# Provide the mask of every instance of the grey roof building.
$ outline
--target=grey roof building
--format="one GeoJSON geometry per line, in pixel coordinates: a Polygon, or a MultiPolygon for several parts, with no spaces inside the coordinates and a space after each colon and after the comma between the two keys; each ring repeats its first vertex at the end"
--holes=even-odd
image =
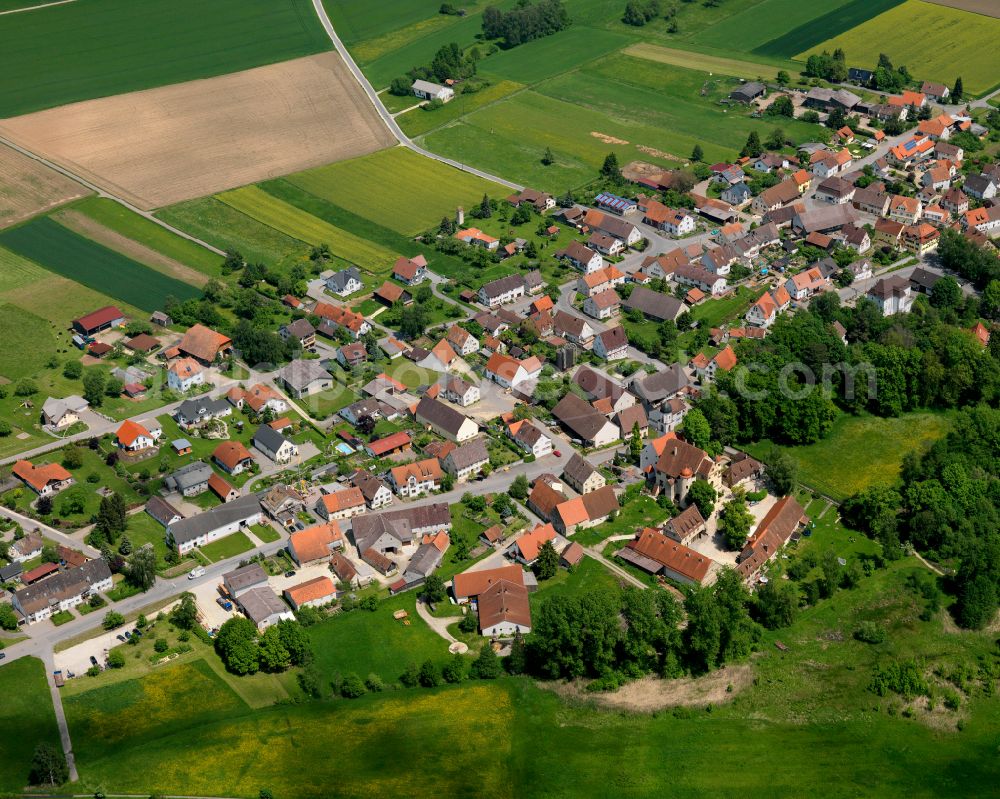
{"type": "Polygon", "coordinates": [[[452,523],[448,503],[434,503],[427,505],[403,508],[403,509],[354,517],[352,521],[353,536],[360,552],[373,548],[377,551],[385,551],[375,546],[384,534],[400,543],[395,545],[387,539],[384,543],[386,549],[397,549],[399,545],[408,543],[417,535],[451,529],[452,523]]]}
{"type": "Polygon", "coordinates": [[[299,397],[332,387],[332,376],[319,360],[311,359],[297,359],[278,370],[277,377],[295,397],[299,397]]]}
{"type": "Polygon", "coordinates": [[[209,478],[214,474],[212,468],[207,464],[201,461],[196,461],[182,467],[166,477],[163,482],[164,486],[171,491],[176,491],[185,496],[193,496],[207,490],[209,478]]]}
{"type": "Polygon", "coordinates": [[[407,588],[420,583],[440,565],[444,552],[432,543],[424,543],[419,546],[412,557],[403,574],[403,580],[407,588]]]}
{"type": "Polygon", "coordinates": [[[222,398],[214,399],[206,397],[198,397],[191,399],[184,400],[177,408],[174,415],[176,420],[181,427],[187,428],[199,425],[214,419],[229,416],[233,410],[229,402],[222,398]]]}
{"type": "Polygon", "coordinates": [[[182,514],[162,497],[154,495],[147,502],[145,506],[145,511],[149,515],[156,521],[166,528],[173,522],[185,518],[182,514]]]}
{"type": "Polygon", "coordinates": [[[629,298],[624,302],[625,308],[638,310],[648,317],[661,321],[668,320],[676,320],[684,311],[686,307],[681,301],[672,296],[654,291],[642,286],[636,286],[632,291],[629,298]]]}
{"type": "Polygon", "coordinates": [[[648,405],[657,404],[678,394],[688,385],[688,378],[680,364],[675,363],[668,366],[666,370],[650,375],[640,374],[633,378],[630,388],[634,393],[648,405]]]}
{"type": "Polygon", "coordinates": [[[189,518],[182,519],[169,525],[167,533],[178,547],[224,528],[234,527],[234,531],[242,524],[252,523],[260,518],[261,510],[259,498],[252,493],[189,518]]]}
{"type": "Polygon", "coordinates": [[[240,595],[237,601],[244,614],[257,626],[258,630],[262,630],[283,620],[291,620],[295,617],[289,608],[267,585],[251,588],[240,595]]]}
{"type": "Polygon", "coordinates": [[[350,268],[336,272],[329,276],[325,281],[327,288],[337,293],[349,292],[356,283],[359,289],[362,282],[359,270],[355,266],[350,268]]]}
{"type": "Polygon", "coordinates": [[[252,563],[223,574],[223,582],[226,589],[233,597],[238,597],[245,591],[261,586],[266,586],[268,577],[264,569],[257,563],[252,563]]]}

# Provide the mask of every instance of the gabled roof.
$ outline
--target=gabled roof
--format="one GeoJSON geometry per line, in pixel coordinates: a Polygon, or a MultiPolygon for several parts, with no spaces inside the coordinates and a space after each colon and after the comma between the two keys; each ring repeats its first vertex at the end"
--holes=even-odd
{"type": "Polygon", "coordinates": [[[429,458],[416,462],[394,467],[389,471],[396,485],[403,485],[412,477],[419,482],[430,480],[436,482],[441,480],[443,474],[440,463],[437,458],[429,458]]]}
{"type": "Polygon", "coordinates": [[[452,581],[454,596],[458,599],[477,597],[501,580],[520,585],[524,584],[522,566],[513,564],[491,569],[485,569],[473,570],[455,575],[452,581]]]}
{"type": "Polygon", "coordinates": [[[321,575],[305,582],[284,589],[284,593],[295,605],[300,606],[307,602],[314,602],[335,597],[337,592],[334,583],[329,577],[321,575]]]}
{"type": "Polygon", "coordinates": [[[593,441],[600,431],[608,424],[608,420],[588,403],[571,392],[566,394],[552,410],[552,415],[579,438],[585,441],[593,441]]]}
{"type": "Polygon", "coordinates": [[[531,616],[528,592],[524,585],[500,579],[478,596],[477,605],[480,629],[486,630],[505,622],[511,623],[524,627],[531,627],[531,616]]]}
{"type": "Polygon", "coordinates": [[[304,563],[329,557],[331,553],[331,548],[343,540],[343,535],[336,521],[330,521],[311,526],[303,530],[292,533],[289,538],[289,545],[295,553],[299,562],[304,563]]]}
{"type": "Polygon", "coordinates": [[[331,514],[358,507],[365,505],[365,499],[360,489],[356,487],[350,487],[333,493],[323,495],[320,500],[327,513],[331,514]]]}
{"type": "Polygon", "coordinates": [[[644,528],[633,541],[625,546],[641,555],[699,584],[704,580],[713,564],[710,558],[671,539],[653,528],[644,528]]]}
{"type": "Polygon", "coordinates": [[[522,558],[526,561],[530,562],[536,559],[540,548],[545,542],[554,540],[556,536],[556,532],[552,524],[544,524],[536,527],[531,531],[521,536],[516,542],[516,546],[522,558]]]}
{"type": "Polygon", "coordinates": [[[238,441],[224,441],[219,444],[213,452],[213,458],[228,469],[233,469],[239,462],[247,460],[252,460],[252,455],[242,443],[238,441]]]}
{"type": "Polygon", "coordinates": [[[61,464],[53,463],[36,466],[27,460],[18,460],[12,469],[13,474],[38,492],[42,491],[48,483],[69,480],[73,476],[61,464]]]}
{"type": "Polygon", "coordinates": [[[140,437],[152,438],[150,431],[142,425],[131,420],[125,420],[120,426],[116,434],[116,438],[119,443],[126,447],[130,446],[140,437]]]}
{"type": "Polygon", "coordinates": [[[201,324],[194,324],[185,334],[181,341],[177,346],[181,352],[205,362],[213,362],[221,350],[231,347],[232,342],[230,338],[211,329],[201,324]]]}

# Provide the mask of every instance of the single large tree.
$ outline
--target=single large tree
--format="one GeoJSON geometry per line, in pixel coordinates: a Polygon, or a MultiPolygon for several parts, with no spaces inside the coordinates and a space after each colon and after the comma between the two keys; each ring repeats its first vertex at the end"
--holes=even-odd
{"type": "Polygon", "coordinates": [[[693,482],[688,492],[687,501],[696,504],[703,518],[708,519],[714,510],[717,493],[714,487],[706,480],[699,478],[693,482]]]}
{"type": "Polygon", "coordinates": [[[36,746],[33,755],[28,780],[31,785],[61,785],[69,779],[69,769],[63,752],[55,746],[43,741],[36,746]]]}
{"type": "Polygon", "coordinates": [[[130,584],[144,591],[148,591],[155,583],[157,559],[155,551],[152,544],[146,543],[133,553],[128,562],[126,576],[130,584]]]}
{"type": "Polygon", "coordinates": [[[742,550],[754,521],[753,515],[748,511],[744,494],[740,493],[736,495],[724,505],[719,515],[718,529],[721,534],[728,549],[737,551],[742,550]]]}
{"type": "Polygon", "coordinates": [[[252,621],[243,617],[234,617],[223,623],[215,639],[215,648],[227,669],[238,675],[257,673],[259,667],[258,646],[258,636],[256,627],[252,621]]]}
{"type": "Polygon", "coordinates": [[[547,541],[542,544],[539,550],[538,556],[532,568],[539,580],[546,580],[554,577],[558,570],[559,560],[559,556],[551,542],[547,541]]]}

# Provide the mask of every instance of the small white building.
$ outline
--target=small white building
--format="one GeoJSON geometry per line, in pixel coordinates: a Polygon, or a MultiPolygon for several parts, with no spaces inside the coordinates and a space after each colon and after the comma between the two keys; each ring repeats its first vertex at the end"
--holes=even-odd
{"type": "Polygon", "coordinates": [[[447,102],[454,98],[454,90],[449,87],[419,79],[412,84],[411,90],[416,97],[427,100],[439,100],[442,102],[447,102]]]}
{"type": "Polygon", "coordinates": [[[181,358],[174,361],[168,369],[168,387],[172,390],[183,393],[193,387],[204,383],[204,369],[198,362],[191,358],[181,358]]]}

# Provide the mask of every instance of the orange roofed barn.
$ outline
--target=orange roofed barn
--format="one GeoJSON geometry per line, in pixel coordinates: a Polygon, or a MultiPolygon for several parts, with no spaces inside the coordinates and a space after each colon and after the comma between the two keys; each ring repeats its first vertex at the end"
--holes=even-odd
{"type": "Polygon", "coordinates": [[[218,359],[232,352],[232,342],[230,338],[211,329],[201,324],[194,324],[185,334],[178,346],[180,352],[206,364],[210,364],[218,359]]]}

